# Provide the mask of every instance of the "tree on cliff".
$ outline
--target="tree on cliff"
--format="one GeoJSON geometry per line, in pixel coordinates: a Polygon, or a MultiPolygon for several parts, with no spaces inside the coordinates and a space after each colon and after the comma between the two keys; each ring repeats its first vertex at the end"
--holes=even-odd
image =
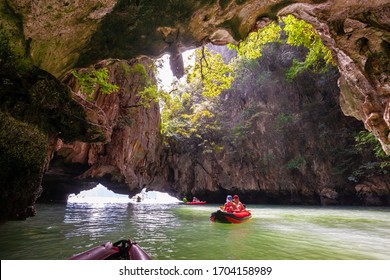
{"type": "Polygon", "coordinates": [[[73,76],[77,79],[80,86],[80,91],[85,95],[88,100],[93,100],[93,96],[98,90],[104,94],[110,94],[119,90],[118,86],[110,83],[109,80],[108,68],[103,68],[101,69],[88,69],[84,71],[72,71],[73,76]]]}

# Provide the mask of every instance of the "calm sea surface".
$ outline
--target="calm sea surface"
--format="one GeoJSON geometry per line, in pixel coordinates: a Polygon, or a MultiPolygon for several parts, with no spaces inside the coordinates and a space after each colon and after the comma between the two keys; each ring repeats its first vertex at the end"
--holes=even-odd
{"type": "Polygon", "coordinates": [[[211,223],[209,219],[210,213],[217,210],[218,205],[209,205],[191,206],[175,204],[148,204],[142,203],[70,203],[66,205],[54,204],[38,204],[38,215],[25,221],[13,221],[0,225],[0,258],[4,260],[9,259],[37,260],[56,259],[66,259],[75,254],[104,243],[129,238],[135,241],[156,260],[168,259],[173,260],[230,260],[239,259],[256,260],[265,259],[269,260],[340,259],[390,259],[390,208],[343,208],[270,206],[248,205],[254,218],[243,224],[227,224],[211,223]]]}

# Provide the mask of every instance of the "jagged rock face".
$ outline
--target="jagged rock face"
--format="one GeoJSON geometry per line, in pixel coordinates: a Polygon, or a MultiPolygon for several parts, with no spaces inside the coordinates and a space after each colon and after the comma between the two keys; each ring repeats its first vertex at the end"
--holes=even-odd
{"type": "Polygon", "coordinates": [[[148,59],[144,58],[137,60],[114,62],[109,61],[101,63],[98,67],[106,67],[110,74],[110,82],[120,87],[119,91],[108,95],[96,92],[92,102],[88,102],[79,91],[75,78],[69,77],[65,80],[73,89],[86,107],[86,112],[92,105],[96,108],[91,112],[99,112],[99,115],[93,114],[88,116],[88,121],[102,125],[106,134],[107,142],[95,143],[76,142],[65,144],[60,140],[57,145],[53,164],[43,182],[44,191],[41,199],[49,199],[66,200],[67,194],[96,186],[99,182],[118,193],[135,194],[151,183],[159,165],[161,144],[160,127],[160,115],[158,103],[152,102],[147,107],[140,105],[140,98],[137,94],[153,79],[153,73],[151,68],[152,62],[148,59]],[[60,182],[63,190],[60,196],[55,197],[55,192],[60,182]]]}

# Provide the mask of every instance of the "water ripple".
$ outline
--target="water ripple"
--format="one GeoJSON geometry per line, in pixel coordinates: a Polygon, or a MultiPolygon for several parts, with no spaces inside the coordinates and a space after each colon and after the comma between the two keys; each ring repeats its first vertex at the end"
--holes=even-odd
{"type": "Polygon", "coordinates": [[[155,259],[234,259],[390,259],[390,208],[338,208],[302,207],[250,206],[253,218],[245,223],[237,225],[209,223],[209,214],[217,209],[218,205],[192,206],[171,204],[121,203],[100,204],[88,203],[69,203],[65,205],[38,205],[38,216],[22,222],[9,222],[0,226],[0,259],[65,259],[75,254],[106,242],[130,238],[137,242],[155,259]]]}

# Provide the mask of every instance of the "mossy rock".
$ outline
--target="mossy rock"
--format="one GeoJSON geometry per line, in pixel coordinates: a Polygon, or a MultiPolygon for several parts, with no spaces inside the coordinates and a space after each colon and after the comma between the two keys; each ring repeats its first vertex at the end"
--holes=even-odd
{"type": "Polygon", "coordinates": [[[2,183],[2,187],[0,193],[0,221],[11,219],[24,219],[34,214],[33,206],[40,193],[41,189],[40,185],[43,173],[43,168],[46,164],[48,147],[48,140],[46,134],[35,126],[18,120],[4,113],[0,112],[0,176],[2,183]]]}
{"type": "Polygon", "coordinates": [[[20,72],[11,65],[0,67],[0,80],[3,81],[0,85],[0,110],[7,112],[15,118],[35,125],[48,135],[55,135],[60,134],[60,138],[67,142],[78,140],[86,142],[100,141],[104,140],[103,132],[99,128],[87,122],[84,107],[71,98],[71,92],[60,82],[55,77],[44,71],[34,67],[28,72],[20,72]]]}
{"type": "Polygon", "coordinates": [[[80,140],[85,142],[104,141],[104,135],[101,128],[86,121],[85,108],[72,98],[70,90],[66,87],[52,75],[27,63],[28,59],[15,49],[15,44],[5,34],[5,30],[0,28],[0,177],[1,186],[0,193],[0,221],[12,219],[24,219],[35,214],[34,204],[41,192],[42,177],[47,165],[49,146],[49,139],[61,138],[66,142],[80,140]]]}

